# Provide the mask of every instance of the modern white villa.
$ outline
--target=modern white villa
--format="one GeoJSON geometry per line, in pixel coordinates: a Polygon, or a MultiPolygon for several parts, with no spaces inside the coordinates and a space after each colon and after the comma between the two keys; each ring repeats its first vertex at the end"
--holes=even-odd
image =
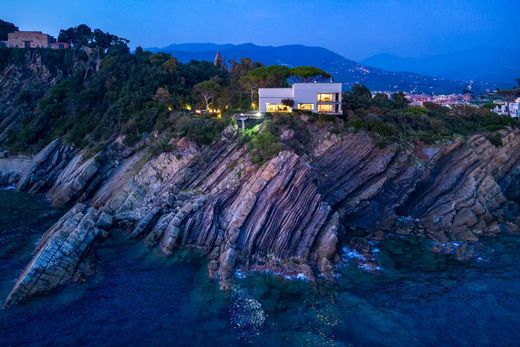
{"type": "Polygon", "coordinates": [[[342,114],[342,83],[295,83],[289,88],[259,88],[259,111],[272,113],[279,112],[291,112],[294,110],[300,110],[311,111],[315,113],[342,114]],[[294,106],[286,105],[291,103],[294,102],[294,106]],[[290,103],[284,100],[292,100],[290,103]]]}

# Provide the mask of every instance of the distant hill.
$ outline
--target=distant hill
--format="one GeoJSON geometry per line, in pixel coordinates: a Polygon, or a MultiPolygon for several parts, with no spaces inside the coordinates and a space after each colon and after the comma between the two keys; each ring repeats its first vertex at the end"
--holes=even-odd
{"type": "MultiPolygon", "coordinates": [[[[280,64],[290,66],[311,65],[324,69],[333,75],[336,81],[344,83],[347,89],[357,82],[363,84],[374,90],[397,91],[433,93],[458,93],[468,86],[468,82],[463,80],[452,80],[444,78],[435,78],[416,73],[389,71],[383,69],[369,67],[346,58],[325,48],[299,45],[271,46],[260,46],[248,43],[238,45],[230,44],[198,43],[186,43],[182,44],[173,44],[163,48],[149,48],[148,51],[170,53],[182,62],[187,62],[191,60],[202,60],[213,61],[215,55],[218,50],[227,62],[245,57],[261,62],[266,65],[280,64]]],[[[491,89],[495,87],[492,83],[473,82],[473,87],[476,92],[481,92],[487,88],[491,89]]]]}
{"type": "Polygon", "coordinates": [[[441,76],[447,78],[463,80],[475,79],[496,84],[501,87],[511,87],[514,83],[514,79],[520,77],[520,49],[488,47],[484,47],[448,54],[431,56],[422,58],[406,58],[384,53],[376,55],[362,61],[363,64],[390,71],[407,71],[434,76],[441,76]]]}

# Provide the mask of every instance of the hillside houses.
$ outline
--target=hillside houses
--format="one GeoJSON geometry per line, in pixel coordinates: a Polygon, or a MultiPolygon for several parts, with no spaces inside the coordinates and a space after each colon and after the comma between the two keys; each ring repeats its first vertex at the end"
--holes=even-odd
{"type": "Polygon", "coordinates": [[[517,98],[514,102],[496,101],[494,101],[495,108],[494,106],[493,112],[494,112],[500,115],[507,115],[513,117],[520,117],[520,98],[517,98]]]}

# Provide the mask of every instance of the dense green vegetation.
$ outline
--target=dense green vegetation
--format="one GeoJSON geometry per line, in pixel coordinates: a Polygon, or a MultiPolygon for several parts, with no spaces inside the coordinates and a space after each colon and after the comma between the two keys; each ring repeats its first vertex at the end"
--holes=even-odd
{"type": "MultiPolygon", "coordinates": [[[[149,138],[152,133],[186,137],[203,145],[209,144],[218,138],[230,119],[233,109],[248,110],[256,107],[258,87],[285,87],[291,82],[306,82],[326,79],[332,76],[314,67],[264,66],[247,58],[230,62],[229,66],[216,66],[208,62],[194,61],[184,64],[167,54],[146,52],[139,48],[133,54],[128,50],[128,40],[83,25],[60,31],[59,40],[70,43],[73,48],[66,50],[0,48],[0,71],[10,64],[19,65],[27,64],[36,55],[47,68],[62,80],[49,88],[44,86],[21,91],[14,99],[25,113],[18,127],[9,131],[7,144],[12,152],[36,152],[56,137],[82,148],[98,149],[123,134],[124,144],[131,146],[149,138]],[[195,109],[208,111],[198,115],[187,111],[195,109]]],[[[350,131],[369,131],[382,146],[387,142],[418,140],[429,143],[480,132],[492,132],[518,124],[509,117],[498,116],[485,107],[477,108],[466,106],[447,108],[428,103],[421,107],[410,107],[403,93],[373,95],[365,86],[355,85],[344,97],[342,122],[336,116],[308,115],[306,120],[335,132],[350,131]]],[[[308,152],[310,140],[308,125],[293,115],[275,115],[262,126],[244,134],[243,139],[248,143],[256,162],[264,162],[285,148],[301,154],[308,152]],[[283,133],[291,129],[292,134],[283,133]]],[[[497,146],[502,143],[498,135],[492,133],[487,137],[497,146]]],[[[6,32],[14,28],[0,21],[0,28],[6,32]]],[[[518,88],[511,91],[499,91],[505,95],[516,95],[518,88]]]]}
{"type": "MultiPolygon", "coordinates": [[[[43,64],[61,71],[71,71],[60,82],[53,86],[40,98],[18,95],[21,101],[33,104],[32,111],[25,116],[19,128],[10,131],[8,142],[10,149],[14,151],[36,151],[56,137],[61,137],[67,142],[80,147],[93,147],[111,140],[121,133],[125,135],[125,143],[131,145],[146,137],[152,131],[174,130],[202,143],[207,143],[216,136],[214,132],[221,131],[223,121],[216,121],[179,114],[186,104],[194,104],[193,87],[199,83],[214,78],[224,83],[229,78],[226,72],[206,62],[191,62],[187,64],[179,64],[174,57],[164,54],[153,54],[139,49],[132,55],[125,42],[110,34],[107,39],[112,43],[101,45],[100,51],[93,54],[94,58],[88,56],[81,47],[69,50],[55,50],[41,49],[28,51],[21,49],[0,49],[0,69],[9,64],[23,64],[28,54],[40,54],[43,64]],[[102,59],[92,74],[86,75],[87,70],[92,70],[100,54],[102,59]]],[[[97,46],[96,39],[89,39],[87,44],[97,46]]],[[[80,39],[74,38],[72,42],[79,46],[80,39]]],[[[96,29],[98,40],[102,36],[96,29]]]]}
{"type": "MultiPolygon", "coordinates": [[[[353,90],[344,94],[344,105],[346,125],[347,129],[358,131],[362,130],[370,132],[383,146],[386,142],[398,141],[419,140],[428,144],[458,136],[466,136],[480,132],[492,132],[512,126],[517,126],[518,122],[510,117],[499,116],[485,107],[477,108],[470,106],[456,106],[449,108],[426,102],[423,107],[417,107],[409,106],[402,93],[393,94],[390,98],[385,94],[377,94],[372,98],[368,89],[362,86],[354,86],[353,90]]],[[[494,143],[499,143],[495,139],[494,143]]]]}
{"type": "Polygon", "coordinates": [[[4,41],[8,39],[8,34],[18,30],[18,27],[11,23],[1,20],[0,21],[0,41],[4,41]]]}
{"type": "Polygon", "coordinates": [[[307,153],[310,149],[311,135],[309,130],[308,121],[314,122],[318,117],[314,115],[309,115],[307,122],[301,118],[297,116],[286,114],[276,114],[269,117],[261,126],[259,125],[247,130],[242,135],[242,140],[248,144],[250,153],[251,153],[253,162],[258,163],[262,163],[270,159],[278,154],[283,149],[291,150],[300,155],[307,153]]]}

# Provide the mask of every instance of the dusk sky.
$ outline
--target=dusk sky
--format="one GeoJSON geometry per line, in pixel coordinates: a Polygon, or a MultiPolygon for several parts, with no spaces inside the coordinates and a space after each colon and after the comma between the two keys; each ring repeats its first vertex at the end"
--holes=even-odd
{"type": "Polygon", "coordinates": [[[57,35],[60,29],[84,23],[94,28],[99,28],[129,39],[132,47],[162,47],[172,43],[198,42],[237,43],[250,42],[261,45],[303,44],[328,48],[349,58],[359,60],[381,52],[414,57],[450,52],[484,46],[520,47],[520,27],[517,22],[520,9],[520,0],[451,0],[428,1],[396,0],[322,0],[318,1],[302,0],[221,0],[121,0],[117,1],[101,0],[76,0],[72,1],[54,0],[0,0],[1,19],[13,22],[23,30],[38,30],[57,35]]]}

